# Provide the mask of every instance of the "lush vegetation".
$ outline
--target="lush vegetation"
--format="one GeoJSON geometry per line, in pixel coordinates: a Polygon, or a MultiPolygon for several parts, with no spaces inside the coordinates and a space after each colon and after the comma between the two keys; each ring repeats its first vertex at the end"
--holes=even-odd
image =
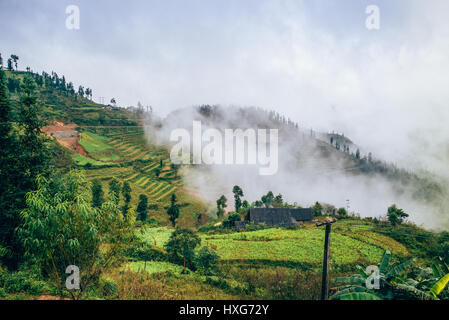
{"type": "MultiPolygon", "coordinates": [[[[235,228],[237,221],[246,221],[248,210],[255,207],[295,208],[301,205],[286,203],[281,195],[268,190],[259,200],[249,203],[242,188],[238,186],[233,187],[235,212],[226,211],[229,201],[224,195],[209,207],[184,185],[182,168],[171,163],[167,148],[149,144],[139,119],[143,112],[98,104],[92,101],[92,90],[81,86],[75,91],[74,85],[56,74],[15,71],[19,57],[10,58],[8,71],[0,70],[0,176],[2,180],[0,197],[0,299],[37,298],[44,295],[93,299],[318,299],[321,282],[320,274],[323,254],[324,230],[311,223],[296,226],[272,228],[248,223],[243,231],[235,228]],[[40,130],[43,126],[55,120],[65,123],[75,122],[80,133],[79,143],[86,153],[81,154],[63,147],[40,130]],[[80,268],[80,289],[73,291],[66,288],[66,268],[72,264],[80,268]]],[[[320,221],[328,216],[338,217],[331,235],[330,276],[336,283],[331,292],[336,299],[448,299],[449,234],[429,232],[406,221],[407,213],[393,205],[385,210],[385,219],[361,219],[351,215],[346,209],[318,203],[313,206],[314,217],[320,221]],[[379,266],[381,287],[378,291],[366,288],[366,266],[379,266]]],[[[366,163],[366,168],[381,168],[374,160],[365,158],[356,152],[353,160],[366,163]]],[[[332,136],[331,146],[338,142],[345,153],[349,153],[345,140],[332,136]]],[[[272,113],[272,121],[285,122],[294,130],[297,125],[272,113]]],[[[206,106],[202,112],[211,112],[206,106]]]]}

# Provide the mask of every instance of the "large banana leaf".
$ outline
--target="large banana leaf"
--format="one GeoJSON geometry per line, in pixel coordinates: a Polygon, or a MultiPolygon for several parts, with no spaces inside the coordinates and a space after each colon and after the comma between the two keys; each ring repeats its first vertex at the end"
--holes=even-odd
{"type": "Polygon", "coordinates": [[[379,265],[379,269],[380,273],[381,273],[385,274],[387,270],[391,256],[391,252],[388,250],[386,250],[381,260],[379,265]]]}
{"type": "Polygon", "coordinates": [[[330,299],[334,300],[340,298],[340,296],[345,295],[349,293],[356,292],[366,292],[367,289],[365,287],[357,286],[351,286],[344,289],[341,289],[331,296],[330,299]]]}
{"type": "Polygon", "coordinates": [[[440,294],[449,282],[449,273],[443,277],[434,285],[430,291],[430,293],[436,297],[440,294]]]}
{"type": "Polygon", "coordinates": [[[339,299],[342,300],[382,300],[382,299],[375,295],[371,293],[365,292],[354,292],[346,294],[340,296],[339,299]]]}
{"type": "Polygon", "coordinates": [[[397,275],[411,265],[416,260],[413,258],[401,264],[397,265],[390,269],[386,276],[387,279],[393,277],[397,275]]]}

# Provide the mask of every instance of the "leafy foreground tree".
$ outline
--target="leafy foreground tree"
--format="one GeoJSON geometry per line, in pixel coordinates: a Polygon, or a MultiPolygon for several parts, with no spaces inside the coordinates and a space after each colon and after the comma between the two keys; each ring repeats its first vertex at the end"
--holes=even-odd
{"type": "Polygon", "coordinates": [[[171,235],[169,241],[165,245],[165,249],[169,257],[169,261],[173,263],[183,265],[183,274],[186,270],[186,267],[192,270],[195,270],[195,266],[194,262],[195,256],[195,248],[201,244],[201,240],[199,236],[193,231],[188,229],[183,229],[177,228],[171,235]]]}
{"type": "Polygon", "coordinates": [[[65,284],[67,276],[66,271],[67,267],[72,265],[78,267],[80,272],[80,289],[68,291],[73,299],[81,299],[90,287],[96,284],[103,272],[116,265],[122,258],[121,252],[132,243],[133,235],[134,214],[131,209],[125,217],[121,214],[113,196],[98,209],[94,208],[90,201],[90,186],[83,174],[75,170],[58,180],[50,181],[41,176],[37,178],[38,189],[27,194],[27,208],[21,214],[23,225],[18,229],[18,233],[23,242],[27,257],[35,259],[42,269],[46,271],[52,284],[58,288],[61,295],[67,290],[65,284]]]}
{"type": "Polygon", "coordinates": [[[362,267],[358,266],[360,273],[334,279],[335,282],[346,283],[350,284],[339,288],[337,292],[330,299],[351,300],[368,300],[391,299],[414,299],[429,300],[438,299],[438,297],[449,282],[449,273],[438,278],[428,279],[423,279],[423,273],[419,275],[417,280],[401,277],[401,273],[413,264],[414,258],[402,263],[390,266],[391,252],[387,250],[378,265],[379,270],[379,274],[374,276],[379,280],[379,288],[370,289],[366,287],[367,282],[370,283],[374,280],[373,275],[367,275],[362,267]],[[419,287],[420,282],[428,285],[428,290],[423,287],[419,287]]]}

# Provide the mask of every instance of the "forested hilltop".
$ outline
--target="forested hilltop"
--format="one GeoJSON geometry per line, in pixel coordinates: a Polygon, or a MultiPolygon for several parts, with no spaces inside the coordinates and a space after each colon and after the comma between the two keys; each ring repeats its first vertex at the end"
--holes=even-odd
{"type": "MultiPolygon", "coordinates": [[[[55,73],[35,73],[30,69],[18,72],[16,63],[20,58],[12,54],[5,70],[0,70],[0,299],[248,299],[319,299],[325,230],[314,224],[336,218],[332,231],[330,273],[332,283],[330,295],[334,299],[448,299],[449,233],[424,230],[407,220],[408,213],[392,203],[385,208],[380,218],[361,218],[346,209],[314,201],[313,212],[315,221],[293,226],[270,227],[248,223],[246,229],[236,230],[235,221],[246,221],[250,208],[300,208],[309,204],[286,200],[285,195],[267,189],[255,196],[237,182],[227,191],[233,196],[220,195],[212,202],[199,196],[199,191],[186,182],[186,174],[196,174],[190,168],[172,164],[167,146],[149,143],[144,130],[162,130],[170,120],[154,120],[150,126],[143,128],[153,114],[143,107],[119,108],[114,97],[108,105],[92,102],[93,89],[78,86],[78,91],[66,78],[55,73]],[[365,271],[368,265],[378,265],[382,279],[380,290],[365,287],[367,275],[365,271]],[[81,279],[79,288],[66,286],[67,266],[79,267],[81,279]]],[[[332,134],[323,138],[274,113],[267,113],[268,125],[275,123],[290,136],[295,132],[320,151],[320,157],[332,159],[336,156],[356,165],[355,175],[381,174],[408,184],[418,184],[425,190],[417,196],[434,201],[444,193],[436,180],[403,171],[360,152],[346,140],[332,134]]],[[[196,108],[206,122],[221,114],[212,107],[204,106],[196,108]]],[[[237,117],[253,117],[252,109],[242,109],[237,117]]]]}

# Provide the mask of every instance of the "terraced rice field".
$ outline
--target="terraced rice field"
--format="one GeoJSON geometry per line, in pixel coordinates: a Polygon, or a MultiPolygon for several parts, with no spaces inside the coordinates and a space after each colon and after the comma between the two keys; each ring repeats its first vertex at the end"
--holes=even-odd
{"type": "Polygon", "coordinates": [[[92,157],[90,163],[98,167],[105,161],[110,165],[114,163],[140,161],[146,161],[143,166],[137,168],[131,165],[125,170],[102,170],[99,174],[90,173],[88,178],[100,178],[104,180],[115,178],[128,182],[143,193],[147,194],[150,199],[157,202],[166,200],[181,184],[181,180],[169,165],[168,151],[147,146],[143,128],[118,128],[112,128],[98,129],[93,132],[87,132],[83,133],[83,141],[86,149],[92,157]],[[156,177],[156,169],[161,167],[161,159],[163,167],[158,177],[156,177]]]}

